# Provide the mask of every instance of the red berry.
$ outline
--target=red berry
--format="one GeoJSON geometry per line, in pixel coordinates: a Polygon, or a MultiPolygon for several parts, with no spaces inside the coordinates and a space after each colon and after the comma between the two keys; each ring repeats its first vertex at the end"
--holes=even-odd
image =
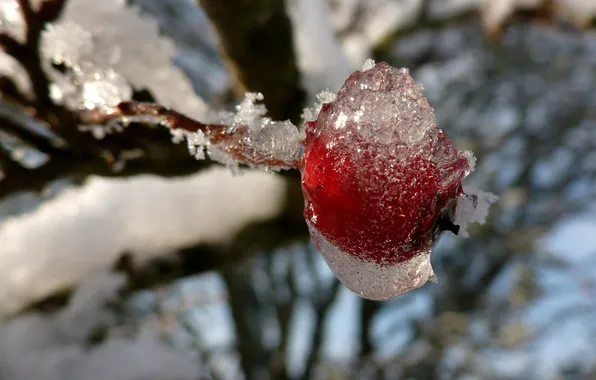
{"type": "Polygon", "coordinates": [[[455,150],[446,134],[436,127],[434,112],[407,70],[394,68],[385,63],[379,63],[371,69],[351,74],[333,102],[323,105],[316,121],[307,123],[302,169],[302,187],[306,201],[305,216],[310,229],[313,242],[337,276],[347,287],[365,297],[375,299],[391,298],[424,284],[432,275],[430,259],[435,225],[443,209],[461,194],[461,181],[471,170],[471,153],[455,150]]]}

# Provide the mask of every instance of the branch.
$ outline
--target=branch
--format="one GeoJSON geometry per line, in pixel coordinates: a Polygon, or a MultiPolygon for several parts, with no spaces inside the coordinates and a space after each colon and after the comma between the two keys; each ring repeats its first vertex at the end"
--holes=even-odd
{"type": "Polygon", "coordinates": [[[361,360],[368,360],[373,353],[374,349],[372,338],[372,323],[374,317],[381,307],[382,303],[378,301],[373,301],[365,299],[361,299],[360,318],[360,356],[361,360]]]}
{"type": "Polygon", "coordinates": [[[41,19],[45,22],[52,22],[58,19],[61,14],[63,9],[66,4],[67,0],[45,0],[40,6],[38,13],[41,19]]]}
{"type": "Polygon", "coordinates": [[[105,125],[111,122],[125,122],[128,118],[141,117],[145,116],[154,118],[154,122],[163,124],[172,129],[181,129],[190,132],[194,132],[201,131],[210,136],[216,141],[224,135],[226,131],[226,126],[215,124],[206,124],[190,118],[178,112],[157,104],[142,102],[121,102],[118,106],[107,109],[98,109],[79,112],[80,124],[87,125],[105,125]]]}
{"type": "Polygon", "coordinates": [[[275,312],[279,328],[279,343],[277,347],[270,352],[269,365],[269,375],[270,379],[283,380],[287,380],[291,378],[288,372],[286,361],[288,351],[291,340],[291,322],[298,297],[298,292],[296,285],[295,271],[293,269],[293,262],[289,265],[287,269],[283,274],[283,280],[279,279],[279,275],[275,267],[275,254],[266,255],[267,263],[267,273],[269,278],[271,290],[270,296],[275,304],[275,312]]]}
{"type": "Polygon", "coordinates": [[[314,300],[315,314],[315,323],[314,332],[311,349],[306,360],[305,369],[301,379],[307,380],[314,378],[315,366],[321,354],[321,350],[324,336],[324,322],[329,310],[334,303],[342,284],[335,277],[331,286],[320,294],[320,298],[314,300]]]}
{"type": "Polygon", "coordinates": [[[41,64],[40,45],[41,34],[47,23],[56,19],[59,15],[65,2],[64,0],[49,0],[48,2],[54,5],[49,5],[44,2],[40,5],[38,13],[32,8],[30,0],[18,0],[19,6],[27,27],[26,38],[19,55],[12,55],[26,70],[33,88],[38,107],[45,109],[48,107],[52,107],[53,103],[49,96],[49,87],[50,81],[43,69],[41,64]]]}
{"type": "Polygon", "coordinates": [[[298,120],[305,96],[304,92],[300,87],[300,75],[297,67],[293,43],[291,23],[286,12],[284,0],[240,0],[236,1],[206,0],[198,0],[206,12],[218,33],[221,47],[240,85],[237,91],[240,95],[247,90],[264,93],[266,105],[272,118],[276,120],[298,120]]]}
{"type": "Polygon", "coordinates": [[[226,283],[229,305],[234,323],[236,348],[240,357],[240,365],[246,380],[259,379],[259,369],[265,367],[266,357],[266,349],[263,342],[261,328],[263,326],[262,315],[262,307],[255,291],[250,281],[250,272],[246,273],[242,269],[234,268],[230,268],[221,272],[225,285],[226,283]]]}
{"type": "Polygon", "coordinates": [[[211,145],[216,145],[221,148],[237,162],[252,166],[296,168],[300,168],[300,159],[288,162],[275,158],[261,155],[254,151],[250,145],[249,127],[241,125],[232,129],[222,124],[207,124],[190,118],[178,112],[154,103],[122,102],[118,106],[105,110],[82,111],[79,115],[81,124],[94,124],[105,125],[113,122],[140,121],[147,121],[165,126],[173,130],[179,129],[192,133],[200,131],[209,141],[211,145]]]}
{"type": "Polygon", "coordinates": [[[9,117],[9,104],[0,100],[0,129],[21,139],[24,143],[35,147],[41,151],[51,155],[48,162],[36,168],[27,169],[23,168],[10,170],[15,175],[6,175],[0,182],[0,198],[15,192],[24,191],[39,191],[52,181],[63,178],[79,183],[91,174],[112,177],[121,177],[147,173],[170,177],[181,176],[191,174],[210,165],[209,161],[199,161],[190,155],[186,146],[171,143],[171,134],[166,128],[152,128],[134,122],[121,132],[98,140],[88,133],[81,133],[78,128],[78,115],[74,113],[63,113],[57,120],[62,121],[59,130],[61,134],[56,139],[34,133],[27,125],[38,122],[31,116],[18,109],[12,112],[21,116],[16,120],[9,117]],[[138,152],[132,158],[129,152],[138,152]],[[55,141],[61,142],[57,147],[55,141]]]}
{"type": "MultiPolygon", "coordinates": [[[[44,134],[39,136],[27,129],[28,120],[15,120],[3,118],[1,129],[51,157],[47,163],[37,168],[16,170],[19,164],[10,171],[19,173],[2,179],[0,197],[17,191],[40,190],[49,182],[62,178],[78,182],[90,174],[106,176],[126,176],[144,173],[172,176],[189,174],[208,165],[205,161],[197,162],[189,153],[185,146],[171,144],[172,134],[164,128],[152,128],[147,126],[147,121],[191,133],[201,132],[208,140],[209,149],[216,148],[232,160],[252,166],[299,168],[299,160],[283,161],[254,150],[249,143],[249,128],[244,126],[235,127],[233,132],[224,125],[206,124],[191,119],[177,112],[155,104],[148,103],[126,102],[110,109],[78,112],[69,110],[53,102],[49,95],[49,80],[42,67],[40,52],[40,36],[46,24],[58,18],[65,4],[66,0],[48,0],[41,3],[38,9],[32,6],[31,0],[18,0],[27,27],[26,40],[22,43],[6,34],[0,34],[0,46],[24,67],[33,86],[34,102],[20,96],[11,83],[2,83],[6,101],[11,102],[10,98],[26,107],[20,107],[25,119],[39,119],[65,146],[56,147],[44,134]],[[107,136],[98,141],[88,133],[80,133],[79,125],[94,125],[105,126],[126,124],[131,121],[142,121],[130,124],[122,133],[107,136]],[[140,152],[133,160],[128,153],[132,150],[140,152]]],[[[276,75],[282,67],[268,50],[263,51],[261,58],[272,67],[262,67],[261,78],[267,82],[265,87],[253,87],[271,95],[273,106],[269,104],[272,113],[298,115],[301,105],[292,94],[300,92],[297,87],[298,77],[291,45],[285,44],[282,32],[270,48],[280,47],[289,60],[284,74],[292,80],[283,81],[276,75]],[[294,111],[288,111],[289,107],[294,107],[294,111]]],[[[280,21],[286,20],[282,2],[263,6],[261,11],[268,9],[272,24],[266,28],[271,37],[280,31],[272,28],[281,25],[280,21]]],[[[257,21],[251,20],[243,30],[248,33],[257,21]]],[[[291,41],[288,22],[281,30],[287,30],[287,38],[291,41]]],[[[246,52],[249,60],[254,58],[253,52],[246,52]]]]}

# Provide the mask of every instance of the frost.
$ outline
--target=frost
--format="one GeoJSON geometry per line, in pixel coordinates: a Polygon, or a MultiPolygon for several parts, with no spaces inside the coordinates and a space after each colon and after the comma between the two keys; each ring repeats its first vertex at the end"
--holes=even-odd
{"type": "Polygon", "coordinates": [[[189,151],[196,159],[200,160],[206,158],[205,153],[205,147],[209,144],[209,140],[202,131],[198,131],[194,133],[189,133],[185,135],[175,132],[185,132],[183,131],[172,130],[173,135],[174,133],[173,140],[175,142],[180,139],[176,135],[186,137],[189,151]]]}
{"type": "Polygon", "coordinates": [[[81,94],[83,102],[83,107],[87,109],[93,109],[108,106],[108,107],[115,106],[123,100],[130,99],[132,95],[132,90],[123,77],[110,68],[106,70],[97,70],[88,75],[88,77],[82,79],[81,94]]]}
{"type": "Polygon", "coordinates": [[[283,162],[293,162],[300,159],[301,145],[303,137],[295,126],[288,120],[283,122],[271,122],[259,128],[251,129],[248,137],[251,141],[252,147],[258,157],[262,157],[267,160],[279,160],[283,162]]]}
{"type": "Polygon", "coordinates": [[[267,112],[266,107],[262,104],[255,103],[264,99],[263,94],[259,93],[249,93],[251,92],[245,94],[245,98],[240,104],[236,106],[236,113],[233,118],[233,122],[231,124],[232,128],[240,125],[246,125],[252,128],[258,127],[270,121],[270,119],[263,120],[267,112]]]}
{"type": "Polygon", "coordinates": [[[294,163],[300,160],[303,135],[290,121],[276,122],[265,116],[267,112],[265,105],[256,103],[263,100],[263,95],[259,93],[247,93],[243,101],[236,107],[236,113],[221,112],[211,115],[211,123],[222,125],[226,127],[226,132],[235,137],[213,144],[203,131],[190,132],[172,129],[172,142],[181,142],[186,139],[190,154],[199,159],[210,158],[231,168],[234,172],[238,172],[238,164],[242,163],[263,169],[276,171],[295,167],[294,163]]]}
{"type": "MultiPolygon", "coordinates": [[[[207,112],[207,107],[194,92],[186,77],[171,63],[176,51],[171,41],[160,36],[157,22],[153,19],[140,16],[138,9],[126,5],[124,1],[108,0],[99,2],[87,0],[70,0],[67,4],[59,21],[48,26],[42,35],[41,48],[44,68],[52,81],[51,96],[53,100],[74,109],[94,109],[114,106],[132,97],[133,87],[150,90],[158,103],[202,120],[207,112]],[[106,27],[105,20],[110,20],[110,28],[106,27]]],[[[140,118],[130,118],[121,125],[97,125],[81,127],[85,130],[90,130],[98,139],[118,130],[128,122],[136,121],[140,118]]]]}
{"type": "MultiPolygon", "coordinates": [[[[137,9],[127,6],[123,1],[111,0],[98,2],[86,0],[70,0],[67,4],[60,21],[47,26],[42,35],[41,43],[42,65],[52,81],[51,96],[53,100],[74,109],[95,109],[115,106],[122,101],[131,99],[134,87],[141,89],[150,89],[159,103],[200,119],[208,112],[206,106],[196,95],[185,77],[171,62],[176,50],[171,42],[160,36],[156,21],[139,15],[137,9]],[[105,20],[110,20],[110,28],[106,27],[105,20]]],[[[119,128],[113,125],[83,127],[93,132],[96,137],[101,138],[119,128]]]]}
{"type": "Polygon", "coordinates": [[[321,109],[324,104],[333,102],[336,98],[336,93],[331,92],[328,89],[321,92],[316,96],[317,100],[315,104],[311,107],[305,108],[301,116],[305,122],[312,121],[316,120],[321,109]]]}
{"type": "MultiPolygon", "coordinates": [[[[428,104],[406,69],[395,69],[386,64],[379,64],[375,70],[370,69],[352,74],[338,95],[342,100],[334,103],[333,112],[327,112],[319,115],[319,121],[322,125],[333,118],[336,128],[343,128],[347,122],[351,127],[346,130],[343,137],[349,140],[365,139],[372,142],[380,143],[390,149],[396,149],[401,146],[412,147],[419,144],[427,133],[436,132],[436,122],[432,108],[428,104]],[[349,119],[345,119],[343,124],[335,122],[342,115],[350,115],[349,119]]],[[[326,102],[330,99],[319,97],[321,103],[326,102]]]]}
{"type": "Polygon", "coordinates": [[[123,123],[108,123],[104,125],[96,125],[92,124],[88,125],[80,125],[78,128],[79,131],[84,132],[90,132],[93,136],[95,138],[99,140],[103,139],[106,136],[112,133],[123,132],[123,123]]]}
{"type": "Polygon", "coordinates": [[[93,53],[93,37],[91,33],[81,26],[71,21],[66,21],[59,24],[49,24],[42,34],[41,47],[42,57],[48,61],[57,64],[65,64],[70,67],[78,66],[82,61],[89,59],[93,53]]]}
{"type": "Polygon", "coordinates": [[[366,71],[372,69],[375,65],[375,61],[372,59],[367,59],[362,66],[361,71],[366,71]]]}
{"type": "Polygon", "coordinates": [[[469,235],[467,231],[468,226],[473,223],[484,224],[489,212],[490,206],[497,201],[499,197],[489,192],[484,192],[474,187],[464,186],[464,195],[458,197],[453,224],[459,225],[460,229],[459,234],[464,237],[468,237],[469,235]]]}

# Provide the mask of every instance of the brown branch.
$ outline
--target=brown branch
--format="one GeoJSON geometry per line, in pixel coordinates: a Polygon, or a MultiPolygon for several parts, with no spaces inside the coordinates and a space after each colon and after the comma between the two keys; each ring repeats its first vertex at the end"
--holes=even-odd
{"type": "MultiPolygon", "coordinates": [[[[10,93],[9,97],[26,106],[23,111],[28,117],[40,119],[65,145],[69,151],[64,151],[26,128],[27,121],[5,122],[2,128],[21,139],[25,143],[38,148],[42,152],[50,154],[50,161],[38,168],[19,170],[19,174],[4,178],[0,187],[0,197],[17,191],[42,189],[48,182],[62,178],[68,178],[78,183],[90,174],[109,176],[125,176],[144,173],[151,173],[170,177],[189,174],[209,164],[205,162],[197,162],[188,152],[185,146],[171,144],[171,134],[164,128],[152,128],[136,123],[130,124],[123,133],[107,136],[99,142],[88,133],[80,133],[78,125],[117,123],[135,115],[152,117],[160,124],[193,132],[201,130],[209,139],[211,144],[216,145],[239,162],[254,166],[298,167],[299,162],[286,162],[259,155],[251,149],[245,137],[248,128],[238,127],[232,134],[224,125],[204,124],[161,106],[149,103],[126,102],[105,112],[95,111],[74,112],[54,103],[49,97],[49,80],[42,67],[39,45],[41,33],[46,24],[56,19],[65,5],[66,0],[48,0],[41,3],[39,10],[32,7],[31,0],[18,0],[27,28],[26,40],[23,44],[6,34],[0,34],[0,46],[24,67],[33,86],[34,101],[30,101],[16,93],[14,84],[4,81],[2,88],[10,93]],[[142,151],[142,155],[134,160],[126,160],[126,152],[133,149],[142,151]],[[121,165],[124,158],[126,166],[121,165]]],[[[273,84],[282,86],[283,82],[275,79],[273,84]]],[[[285,97],[273,94],[273,98],[279,100],[285,97]]],[[[287,85],[281,92],[286,93],[287,85]]]]}
{"type": "Polygon", "coordinates": [[[372,338],[372,322],[374,317],[381,307],[382,303],[378,301],[373,301],[365,299],[361,299],[360,318],[360,356],[361,360],[368,360],[374,349],[372,338]]]}
{"type": "Polygon", "coordinates": [[[49,87],[50,81],[43,69],[41,64],[42,60],[40,53],[40,44],[41,34],[44,29],[46,24],[55,20],[59,17],[67,0],[47,0],[41,3],[37,12],[33,9],[30,0],[17,0],[26,25],[26,38],[24,43],[19,42],[9,35],[5,33],[0,33],[0,47],[9,55],[16,59],[26,71],[33,88],[33,91],[36,98],[36,105],[40,110],[51,109],[54,105],[49,96],[49,87]]]}
{"type": "Polygon", "coordinates": [[[0,45],[5,52],[19,61],[24,58],[24,46],[11,36],[5,33],[0,33],[0,45]]]}
{"type": "Polygon", "coordinates": [[[32,6],[31,5],[30,0],[17,0],[20,9],[28,29],[32,29],[31,24],[37,23],[38,20],[32,6]]]}
{"type": "MultiPolygon", "coordinates": [[[[49,96],[49,87],[50,81],[46,74],[42,68],[42,60],[40,52],[40,46],[41,34],[47,22],[52,20],[59,16],[59,13],[48,15],[48,19],[44,19],[32,8],[30,0],[18,0],[20,8],[27,26],[26,39],[21,55],[12,57],[18,60],[27,72],[37,101],[37,106],[43,109],[50,108],[54,105],[49,96]]],[[[61,10],[62,6],[55,9],[56,11],[61,10]]],[[[44,9],[43,2],[40,11],[44,9]]]]}
{"type": "Polygon", "coordinates": [[[110,122],[126,121],[127,118],[150,117],[153,122],[161,124],[171,129],[180,129],[190,132],[201,131],[209,140],[211,144],[218,145],[240,163],[256,166],[297,168],[301,166],[299,160],[288,162],[275,158],[265,157],[255,154],[253,149],[249,146],[247,137],[248,131],[248,126],[237,126],[232,132],[226,125],[216,124],[206,124],[188,117],[176,111],[155,103],[131,102],[124,102],[108,110],[100,110],[84,111],[79,114],[80,124],[93,124],[104,125],[110,122]]]}
{"type": "Polygon", "coordinates": [[[68,148],[67,152],[29,131],[25,127],[6,122],[3,128],[23,139],[25,143],[38,147],[41,152],[52,153],[49,162],[36,169],[24,169],[19,175],[5,178],[0,189],[0,198],[12,192],[27,190],[39,190],[49,182],[61,178],[69,178],[76,181],[80,181],[90,174],[106,176],[128,176],[136,174],[149,173],[170,177],[190,174],[210,164],[210,161],[198,161],[188,153],[186,146],[171,143],[171,133],[165,128],[152,128],[140,123],[132,123],[122,131],[97,140],[89,133],[81,133],[77,125],[103,125],[128,120],[133,122],[137,116],[144,120],[149,116],[152,122],[162,124],[172,129],[182,129],[189,132],[202,131],[212,144],[216,144],[238,161],[245,164],[284,167],[299,167],[299,161],[287,162],[254,154],[244,139],[247,129],[240,127],[231,132],[226,126],[217,124],[204,124],[175,111],[153,103],[123,102],[119,106],[106,110],[94,110],[75,113],[56,107],[54,111],[59,115],[52,124],[60,133],[60,137],[68,148]],[[126,165],[115,170],[116,164],[122,161],[123,152],[134,149],[143,151],[142,155],[135,159],[126,161],[126,165]]]}
{"type": "Polygon", "coordinates": [[[275,266],[275,254],[270,254],[266,256],[267,262],[267,272],[271,286],[270,298],[275,302],[275,312],[279,328],[279,343],[277,347],[270,352],[269,365],[269,377],[273,380],[286,380],[291,378],[286,365],[286,358],[291,340],[291,322],[298,297],[298,290],[296,286],[295,272],[291,263],[283,275],[283,280],[279,279],[275,266]]]}
{"type": "Polygon", "coordinates": [[[207,124],[197,121],[169,108],[153,103],[126,101],[128,102],[121,102],[118,106],[105,110],[101,109],[82,111],[78,114],[80,124],[93,125],[104,125],[115,120],[115,122],[124,121],[127,117],[142,116],[147,116],[152,117],[172,129],[181,129],[192,132],[202,131],[217,140],[219,136],[226,133],[226,128],[224,125],[212,124],[207,124]]]}
{"type": "MultiPolygon", "coordinates": [[[[138,124],[132,124],[119,133],[107,136],[99,141],[90,134],[80,132],[75,121],[67,121],[61,126],[59,138],[66,143],[67,151],[52,144],[52,140],[44,141],[42,136],[37,136],[25,127],[26,120],[18,121],[19,125],[6,120],[0,127],[8,132],[21,138],[24,143],[37,147],[41,151],[51,153],[50,161],[36,168],[19,170],[15,175],[6,175],[0,185],[0,198],[17,191],[39,191],[52,181],[65,178],[80,184],[89,174],[111,177],[121,177],[147,173],[168,177],[189,175],[210,165],[209,161],[199,161],[190,155],[185,145],[172,144],[170,132],[164,128],[152,128],[138,124]],[[142,152],[135,159],[127,158],[126,152],[133,150],[142,152]]],[[[65,115],[59,120],[68,120],[65,115]]],[[[25,119],[33,116],[23,115],[25,119]]],[[[74,120],[76,115],[70,114],[74,120]]]]}

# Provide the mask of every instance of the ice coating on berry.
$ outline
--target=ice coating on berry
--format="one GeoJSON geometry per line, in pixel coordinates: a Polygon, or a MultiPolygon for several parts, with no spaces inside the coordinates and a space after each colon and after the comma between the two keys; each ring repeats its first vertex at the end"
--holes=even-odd
{"type": "Polygon", "coordinates": [[[334,273],[344,284],[347,288],[365,298],[376,300],[382,300],[395,297],[425,284],[434,275],[430,261],[430,251],[413,256],[409,261],[385,264],[379,264],[373,261],[364,261],[346,253],[326,240],[312,224],[307,222],[313,244],[320,252],[334,273]]]}
{"type": "Polygon", "coordinates": [[[432,275],[430,256],[436,223],[442,210],[462,193],[461,181],[473,168],[474,158],[470,152],[456,150],[447,136],[437,127],[433,110],[406,69],[396,69],[385,63],[379,63],[366,70],[356,72],[349,77],[333,102],[323,105],[317,119],[306,124],[305,146],[302,164],[302,186],[306,201],[305,216],[310,229],[313,243],[338,277],[347,287],[366,298],[379,299],[391,298],[424,284],[432,275]]]}

